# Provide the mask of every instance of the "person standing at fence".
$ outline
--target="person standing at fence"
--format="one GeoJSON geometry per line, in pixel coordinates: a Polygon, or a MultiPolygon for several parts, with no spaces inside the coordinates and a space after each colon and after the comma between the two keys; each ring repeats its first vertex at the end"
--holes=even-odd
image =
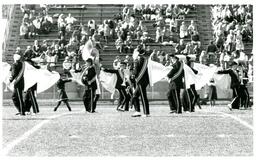
{"type": "Polygon", "coordinates": [[[170,57],[170,61],[172,65],[173,68],[172,69],[167,75],[169,84],[169,91],[167,92],[167,96],[169,103],[171,112],[169,113],[182,113],[181,102],[180,95],[180,91],[183,87],[184,89],[184,76],[183,63],[179,61],[179,58],[173,54],[170,54],[169,57],[170,57]]]}
{"type": "Polygon", "coordinates": [[[69,111],[71,111],[71,108],[68,102],[69,99],[68,98],[67,94],[65,90],[65,83],[70,82],[73,80],[71,79],[66,79],[66,75],[64,74],[60,74],[61,78],[59,79],[57,83],[57,87],[59,94],[59,99],[57,105],[54,109],[54,111],[57,111],[58,108],[61,104],[61,102],[64,102],[66,105],[69,111]]]}
{"type": "Polygon", "coordinates": [[[12,95],[12,99],[15,106],[18,111],[19,112],[15,115],[25,115],[25,109],[23,99],[24,81],[24,76],[25,64],[20,60],[21,56],[17,54],[14,54],[13,58],[14,60],[14,62],[11,67],[11,76],[9,80],[11,84],[13,81],[14,85],[14,90],[12,95]]]}

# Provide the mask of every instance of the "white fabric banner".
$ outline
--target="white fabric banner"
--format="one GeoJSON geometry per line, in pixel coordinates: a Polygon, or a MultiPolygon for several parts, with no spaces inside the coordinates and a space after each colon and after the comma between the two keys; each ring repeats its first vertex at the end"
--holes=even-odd
{"type": "Polygon", "coordinates": [[[115,88],[117,80],[117,78],[116,74],[110,73],[105,72],[101,70],[99,75],[99,79],[101,83],[102,86],[108,91],[113,94],[115,92],[115,88]]]}
{"type": "MultiPolygon", "coordinates": [[[[24,91],[28,91],[26,90],[31,87],[35,84],[37,83],[37,93],[39,93],[43,92],[48,89],[52,86],[58,81],[60,77],[58,72],[52,71],[54,72],[51,72],[46,69],[37,69],[31,65],[29,63],[25,62],[24,79],[24,91]]],[[[6,83],[4,84],[9,84],[8,86],[8,87],[12,92],[13,90],[13,86],[12,82],[10,85],[9,83],[9,79],[11,75],[10,69],[11,67],[8,63],[4,62],[2,63],[3,67],[3,75],[2,82],[6,83]]]]}

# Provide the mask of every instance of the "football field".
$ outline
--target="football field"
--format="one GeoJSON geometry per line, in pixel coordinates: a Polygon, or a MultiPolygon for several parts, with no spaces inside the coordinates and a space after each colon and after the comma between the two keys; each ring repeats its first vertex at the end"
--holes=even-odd
{"type": "Polygon", "coordinates": [[[3,154],[9,156],[94,156],[253,156],[253,113],[252,109],[246,110],[237,110],[229,111],[225,104],[221,104],[211,107],[207,105],[203,105],[201,110],[196,107],[196,111],[192,113],[174,114],[169,113],[170,110],[168,105],[164,104],[159,105],[155,104],[150,105],[151,117],[131,117],[134,111],[124,112],[119,112],[115,111],[116,105],[106,104],[99,104],[97,107],[97,113],[86,113],[84,108],[81,102],[71,102],[72,112],[69,112],[65,105],[61,105],[57,112],[53,112],[53,106],[47,104],[40,107],[40,113],[36,115],[20,116],[15,116],[16,111],[12,104],[4,106],[2,112],[3,113],[2,120],[3,129],[2,136],[3,154]]]}

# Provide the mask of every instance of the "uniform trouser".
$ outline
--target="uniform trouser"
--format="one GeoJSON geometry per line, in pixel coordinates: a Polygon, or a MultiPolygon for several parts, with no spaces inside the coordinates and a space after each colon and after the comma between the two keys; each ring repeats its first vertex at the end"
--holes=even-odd
{"type": "Polygon", "coordinates": [[[37,102],[36,98],[34,94],[34,91],[32,90],[28,90],[25,95],[25,100],[24,102],[25,106],[25,110],[26,112],[30,112],[30,111],[32,105],[33,113],[38,113],[39,111],[38,103],[37,102]]]}
{"type": "Polygon", "coordinates": [[[68,99],[64,99],[66,100],[59,100],[59,102],[58,102],[56,107],[54,108],[55,112],[61,104],[62,101],[65,103],[69,111],[71,111],[71,108],[68,102],[68,99]]]}
{"type": "Polygon", "coordinates": [[[86,111],[91,112],[93,112],[93,105],[95,97],[95,93],[96,89],[90,88],[86,90],[85,91],[83,97],[83,101],[86,111]]]}
{"type": "Polygon", "coordinates": [[[239,91],[241,95],[241,106],[246,107],[244,108],[248,108],[249,104],[249,99],[250,99],[248,90],[246,86],[245,85],[241,85],[240,87],[240,91],[239,91]]]}
{"type": "Polygon", "coordinates": [[[93,102],[93,110],[92,111],[94,112],[96,108],[97,102],[100,96],[99,94],[96,94],[93,102]]]}
{"type": "Polygon", "coordinates": [[[192,109],[192,101],[191,97],[193,96],[192,91],[191,89],[184,89],[183,93],[182,94],[182,98],[181,102],[182,100],[183,110],[186,111],[190,111],[191,113],[192,109]]]}
{"type": "Polygon", "coordinates": [[[180,93],[180,89],[178,88],[174,89],[169,89],[168,93],[167,91],[167,96],[170,108],[170,110],[176,112],[180,113],[182,112],[181,109],[181,104],[180,93]]]}
{"type": "Polygon", "coordinates": [[[239,90],[239,88],[241,87],[237,86],[231,89],[233,89],[233,97],[234,97],[232,101],[231,102],[232,109],[239,109],[241,96],[239,90]]]}
{"type": "Polygon", "coordinates": [[[15,106],[19,113],[23,114],[25,113],[25,109],[23,99],[23,89],[17,88],[15,87],[12,95],[12,99],[15,106]]]}
{"type": "Polygon", "coordinates": [[[129,103],[128,98],[128,96],[125,89],[125,86],[121,86],[121,87],[116,88],[119,92],[119,93],[118,107],[122,106],[121,107],[128,105],[126,104],[129,103]]]}
{"type": "Polygon", "coordinates": [[[149,108],[149,104],[147,96],[146,88],[148,87],[140,84],[137,84],[135,90],[135,92],[133,96],[133,104],[134,102],[135,111],[140,112],[140,108],[139,97],[141,97],[141,99],[143,107],[144,114],[148,115],[149,113],[150,115],[149,108]]]}
{"type": "Polygon", "coordinates": [[[195,105],[198,100],[199,96],[196,90],[194,84],[193,86],[192,84],[190,89],[192,93],[191,97],[192,105],[191,111],[193,112],[195,108],[195,105]]]}

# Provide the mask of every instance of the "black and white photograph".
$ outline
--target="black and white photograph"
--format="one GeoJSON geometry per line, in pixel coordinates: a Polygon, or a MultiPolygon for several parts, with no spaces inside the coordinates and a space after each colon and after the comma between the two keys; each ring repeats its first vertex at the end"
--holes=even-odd
{"type": "Polygon", "coordinates": [[[254,88],[253,19],[255,6],[252,1],[212,1],[200,3],[194,1],[128,1],[82,1],[52,0],[54,1],[1,1],[1,21],[0,42],[2,46],[0,72],[1,76],[0,112],[1,118],[1,155],[5,158],[73,158],[129,158],[144,159],[148,158],[221,159],[235,158],[244,159],[255,159],[255,138],[254,88]]]}

